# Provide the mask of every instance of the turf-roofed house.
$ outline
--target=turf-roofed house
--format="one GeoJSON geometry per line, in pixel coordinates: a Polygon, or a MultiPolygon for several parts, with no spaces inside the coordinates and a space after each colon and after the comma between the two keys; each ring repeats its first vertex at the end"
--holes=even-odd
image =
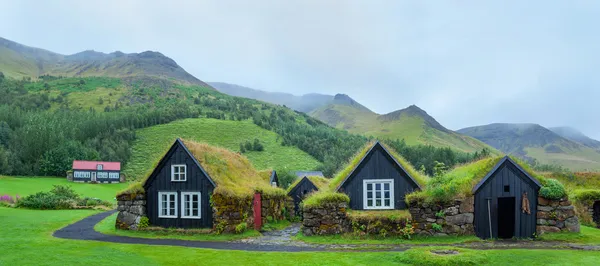
{"type": "Polygon", "coordinates": [[[410,230],[410,213],[406,210],[405,195],[420,190],[425,183],[427,178],[419,173],[401,156],[381,142],[376,141],[366,144],[351,160],[331,181],[327,189],[322,189],[305,199],[303,207],[303,235],[318,235],[346,233],[350,232],[364,234],[370,233],[388,235],[400,235],[405,230],[410,230]]]}
{"type": "Polygon", "coordinates": [[[504,157],[485,158],[475,162],[457,167],[441,176],[432,178],[424,189],[407,196],[415,232],[423,235],[446,234],[462,235],[474,234],[482,238],[529,238],[547,232],[569,231],[579,232],[579,221],[562,185],[557,180],[544,178],[528,168],[526,164],[505,155],[504,157]]]}
{"type": "Polygon", "coordinates": [[[67,178],[69,181],[80,182],[103,183],[117,183],[121,182],[121,162],[115,162],[90,161],[75,160],[72,164],[72,170],[67,172],[67,178]]]}
{"type": "Polygon", "coordinates": [[[139,221],[147,217],[150,226],[168,228],[212,228],[218,231],[232,232],[241,224],[246,223],[246,226],[261,224],[269,217],[278,220],[284,219],[283,214],[287,198],[283,189],[271,187],[270,180],[271,171],[256,171],[246,157],[226,149],[186,140],[177,139],[145,180],[130,187],[118,195],[120,213],[117,219],[117,227],[124,229],[138,229],[139,221]],[[259,204],[258,211],[254,212],[253,204],[259,204]]]}
{"type": "Polygon", "coordinates": [[[379,142],[375,142],[364,154],[359,154],[350,165],[348,165],[344,171],[335,178],[332,184],[335,186],[335,191],[347,194],[350,199],[349,207],[354,210],[380,210],[407,209],[404,199],[406,194],[420,189],[420,185],[406,168],[412,167],[398,156],[395,157],[386,147],[379,142]]]}
{"type": "Polygon", "coordinates": [[[294,203],[295,213],[300,214],[301,212],[300,207],[300,203],[311,193],[318,191],[327,187],[329,180],[323,176],[322,172],[314,171],[298,171],[294,174],[296,174],[297,178],[288,188],[287,195],[292,198],[294,203]]]}

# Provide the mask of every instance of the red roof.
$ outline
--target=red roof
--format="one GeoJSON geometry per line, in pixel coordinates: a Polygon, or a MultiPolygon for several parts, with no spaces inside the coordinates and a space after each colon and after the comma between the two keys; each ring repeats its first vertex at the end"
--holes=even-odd
{"type": "Polygon", "coordinates": [[[74,162],[73,160],[73,165],[72,169],[77,170],[97,170],[98,165],[102,165],[102,169],[104,170],[115,171],[120,171],[121,167],[121,163],[119,162],[113,162],[91,161],[81,161],[75,160],[74,162]]]}

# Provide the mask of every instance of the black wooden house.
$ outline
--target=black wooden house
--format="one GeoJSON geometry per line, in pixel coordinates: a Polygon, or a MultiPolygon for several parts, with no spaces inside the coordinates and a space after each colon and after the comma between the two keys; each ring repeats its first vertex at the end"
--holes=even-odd
{"type": "Polygon", "coordinates": [[[481,238],[510,238],[514,237],[521,238],[531,238],[536,231],[536,220],[538,192],[542,185],[518,164],[507,156],[498,162],[490,172],[473,188],[474,200],[474,224],[476,235],[481,238]],[[523,203],[529,206],[530,211],[526,212],[522,210],[523,203]]]}
{"type": "Polygon", "coordinates": [[[350,199],[350,208],[356,210],[377,210],[406,209],[405,195],[421,188],[417,182],[408,172],[402,164],[392,155],[386,147],[379,142],[375,142],[355,167],[341,182],[337,187],[336,191],[344,193],[348,195],[350,199]]]}
{"type": "Polygon", "coordinates": [[[271,173],[269,180],[269,184],[274,187],[279,187],[280,185],[279,180],[277,174],[275,170],[274,169],[271,173]]]}
{"type": "Polygon", "coordinates": [[[296,213],[300,213],[300,204],[308,194],[317,191],[324,188],[328,184],[328,180],[324,178],[322,172],[310,172],[300,171],[296,172],[297,178],[295,182],[290,185],[287,195],[293,199],[296,213]],[[313,174],[311,175],[304,175],[306,174],[313,174]]]}
{"type": "Polygon", "coordinates": [[[198,161],[181,140],[177,139],[159,163],[143,185],[146,192],[147,202],[147,216],[151,225],[167,228],[209,228],[213,226],[213,212],[210,203],[210,197],[216,186],[214,182],[198,161]]]}

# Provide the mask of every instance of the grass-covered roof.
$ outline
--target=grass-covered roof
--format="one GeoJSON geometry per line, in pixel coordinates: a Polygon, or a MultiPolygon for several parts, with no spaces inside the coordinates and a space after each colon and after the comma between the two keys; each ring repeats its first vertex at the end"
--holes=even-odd
{"type": "Polygon", "coordinates": [[[419,186],[423,187],[427,183],[428,177],[414,169],[414,167],[405,159],[394,150],[383,143],[374,141],[368,143],[357,153],[353,156],[350,160],[332,179],[329,185],[329,189],[335,191],[342,183],[353,171],[372,148],[378,143],[382,145],[388,152],[406,171],[417,183],[419,186]]]}
{"type": "MultiPolygon", "coordinates": [[[[444,202],[459,198],[464,198],[473,195],[473,189],[483,178],[487,176],[504,157],[501,156],[497,157],[490,157],[466,164],[460,165],[438,177],[431,178],[422,191],[413,192],[405,197],[408,202],[416,201],[439,202],[444,202]]],[[[559,198],[565,196],[566,193],[559,181],[552,179],[547,179],[533,171],[527,164],[516,158],[510,157],[516,163],[529,175],[541,183],[540,195],[549,198],[559,198]]]]}
{"type": "MultiPolygon", "coordinates": [[[[306,176],[306,178],[314,184],[320,191],[323,190],[327,190],[330,180],[322,176],[306,176]]],[[[288,193],[297,186],[304,177],[299,177],[289,186],[286,192],[288,193]]]]}
{"type": "MultiPolygon", "coordinates": [[[[270,175],[270,171],[259,171],[254,168],[249,160],[244,156],[224,148],[212,146],[205,143],[199,143],[182,139],[182,142],[214,182],[216,186],[214,193],[228,194],[234,196],[251,196],[255,191],[259,191],[270,194],[280,194],[284,195],[284,190],[277,188],[273,188],[269,183],[268,175],[270,175]]],[[[139,183],[133,184],[129,189],[123,192],[143,192],[143,184],[150,178],[150,174],[139,183]]]]}

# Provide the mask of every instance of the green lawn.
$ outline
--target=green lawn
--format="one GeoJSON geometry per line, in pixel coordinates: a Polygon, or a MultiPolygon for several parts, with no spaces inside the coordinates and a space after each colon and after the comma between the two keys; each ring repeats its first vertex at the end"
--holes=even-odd
{"type": "Polygon", "coordinates": [[[114,184],[100,184],[78,183],[67,181],[65,177],[14,177],[0,176],[0,195],[8,194],[14,196],[18,194],[20,196],[26,196],[41,191],[49,191],[55,185],[69,185],[78,193],[82,196],[87,197],[94,197],[113,202],[117,191],[124,189],[128,185],[124,183],[114,184]]]}
{"type": "Polygon", "coordinates": [[[596,265],[600,258],[600,252],[592,252],[568,250],[476,250],[436,247],[417,248],[404,252],[302,252],[298,253],[231,251],[162,246],[151,246],[57,239],[51,236],[52,232],[80,219],[98,212],[89,210],[78,210],[44,211],[4,208],[0,206],[0,218],[2,225],[0,232],[0,265],[259,265],[437,265],[463,265],[467,264],[510,265],[596,265]],[[445,256],[431,254],[432,249],[457,249],[461,254],[445,256]]]}
{"type": "Polygon", "coordinates": [[[260,152],[253,151],[244,154],[253,163],[254,167],[260,170],[268,169],[283,170],[309,170],[314,169],[320,165],[318,161],[306,153],[293,146],[281,146],[281,141],[276,133],[261,128],[249,121],[231,121],[202,118],[180,120],[166,124],[154,126],[137,131],[137,139],[132,146],[132,156],[124,171],[129,179],[140,179],[150,173],[154,166],[178,137],[227,148],[233,151],[239,151],[239,144],[243,142],[257,138],[263,143],[265,151],[260,152]]]}
{"type": "Polygon", "coordinates": [[[477,236],[444,236],[428,237],[414,236],[409,240],[398,237],[388,237],[384,238],[376,236],[357,236],[350,234],[322,236],[305,236],[300,232],[295,238],[306,243],[323,244],[380,244],[385,245],[392,244],[436,244],[443,245],[482,241],[477,236]]]}
{"type": "Polygon", "coordinates": [[[581,226],[581,233],[562,232],[549,234],[545,234],[540,237],[541,240],[550,241],[562,241],[572,243],[586,244],[595,245],[600,245],[600,229],[598,229],[586,226],[581,226]]]}
{"type": "Polygon", "coordinates": [[[174,230],[170,232],[158,231],[139,231],[119,230],[115,229],[115,221],[117,216],[117,212],[97,224],[94,228],[97,231],[105,234],[135,237],[158,239],[178,239],[185,240],[208,241],[226,241],[259,236],[261,235],[257,230],[248,230],[242,234],[223,234],[219,235],[206,233],[207,234],[187,234],[179,233],[174,230]]]}

